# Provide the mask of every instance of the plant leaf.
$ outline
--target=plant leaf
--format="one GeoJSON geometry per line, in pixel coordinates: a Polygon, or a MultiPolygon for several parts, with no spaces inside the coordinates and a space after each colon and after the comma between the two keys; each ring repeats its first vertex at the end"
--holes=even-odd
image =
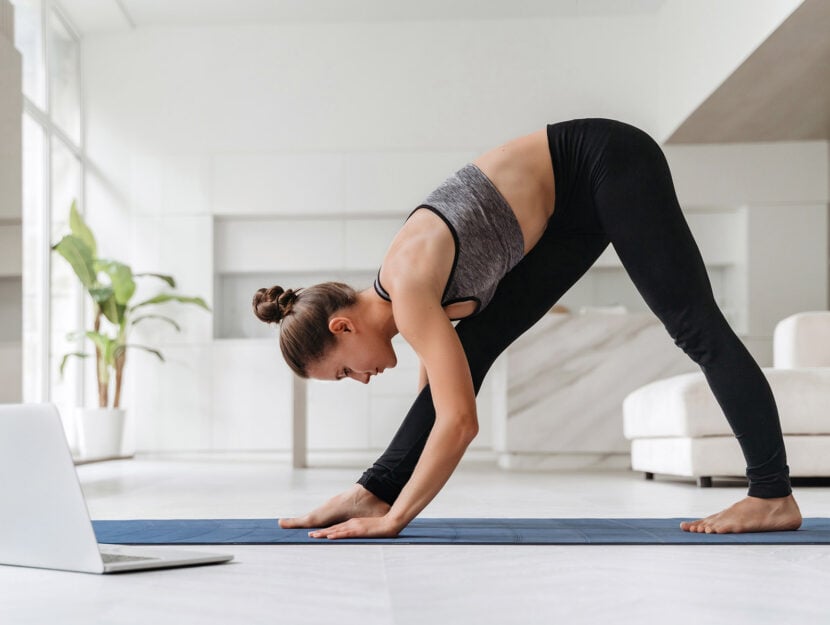
{"type": "Polygon", "coordinates": [[[69,341],[73,341],[78,340],[85,337],[85,331],[73,331],[66,334],[66,339],[69,341]]]}
{"type": "Polygon", "coordinates": [[[110,278],[110,283],[114,292],[116,302],[119,304],[126,304],[135,292],[136,288],[131,268],[127,265],[118,261],[107,259],[95,259],[94,264],[95,270],[105,272],[110,278]]]}
{"type": "Polygon", "coordinates": [[[123,345],[119,345],[115,350],[115,357],[117,358],[119,353],[129,348],[135,348],[142,349],[149,352],[154,354],[164,363],[164,359],[161,353],[158,351],[145,346],[133,344],[125,344],[123,345]]]}
{"type": "Polygon", "coordinates": [[[210,309],[202,298],[198,297],[191,297],[165,293],[157,295],[150,299],[135,305],[131,310],[134,310],[142,306],[163,303],[169,301],[177,301],[183,303],[190,303],[198,305],[210,312],[210,309]]]}
{"type": "Polygon", "coordinates": [[[96,303],[101,304],[105,303],[108,299],[114,295],[114,292],[111,286],[107,285],[105,286],[101,286],[88,289],[91,296],[96,303]]]}
{"type": "Polygon", "coordinates": [[[132,325],[136,325],[140,321],[144,319],[154,318],[159,319],[166,321],[170,323],[175,327],[177,331],[181,332],[180,326],[173,320],[169,318],[163,316],[157,315],[145,315],[137,318],[132,321],[132,325]]]}
{"type": "Polygon", "coordinates": [[[99,332],[91,331],[86,331],[86,336],[91,339],[96,346],[100,351],[103,359],[108,365],[113,365],[115,361],[111,358],[114,347],[115,341],[111,338],[99,332]]]}
{"type": "Polygon", "coordinates": [[[134,275],[134,277],[149,276],[156,277],[168,283],[171,288],[175,288],[175,281],[173,276],[154,273],[139,273],[134,275]]]}
{"type": "Polygon", "coordinates": [[[104,353],[104,360],[108,365],[115,366],[115,355],[118,346],[116,341],[110,339],[106,343],[106,350],[104,353]]]}
{"type": "Polygon", "coordinates": [[[83,285],[88,289],[92,288],[96,284],[97,280],[93,262],[93,255],[87,244],[81,239],[73,235],[66,235],[56,244],[51,248],[62,255],[70,264],[83,285]]]}
{"type": "Polygon", "coordinates": [[[62,378],[63,377],[65,365],[69,357],[74,356],[85,358],[90,356],[86,353],[74,352],[76,353],[71,353],[64,355],[59,368],[59,372],[62,378]]]}
{"type": "Polygon", "coordinates": [[[72,234],[85,243],[89,249],[93,258],[97,256],[97,245],[93,234],[78,211],[76,200],[73,199],[70,209],[70,214],[69,223],[72,234]]]}
{"type": "Polygon", "coordinates": [[[119,325],[118,307],[114,294],[107,299],[107,300],[100,304],[102,312],[107,319],[112,323],[116,325],[119,325]]]}

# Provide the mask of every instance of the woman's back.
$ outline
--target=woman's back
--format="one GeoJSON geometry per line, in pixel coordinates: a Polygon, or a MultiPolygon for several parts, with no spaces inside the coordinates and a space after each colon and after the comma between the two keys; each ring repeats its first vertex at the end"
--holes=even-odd
{"type": "Polygon", "coordinates": [[[417,281],[435,286],[423,295],[440,301],[450,319],[459,319],[476,313],[488,303],[500,278],[530,250],[540,238],[553,211],[554,195],[554,180],[546,132],[541,131],[512,141],[484,154],[445,180],[408,218],[387,249],[375,286],[378,296],[388,300],[394,299],[395,286],[399,278],[411,278],[416,271],[422,279],[417,281]]]}

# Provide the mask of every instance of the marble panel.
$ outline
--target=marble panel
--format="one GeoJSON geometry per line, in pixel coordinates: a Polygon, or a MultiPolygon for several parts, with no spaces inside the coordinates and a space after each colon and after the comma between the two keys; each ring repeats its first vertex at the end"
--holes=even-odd
{"type": "Polygon", "coordinates": [[[622,431],[622,401],[628,393],[651,381],[700,368],[675,345],[659,320],[651,313],[613,313],[588,310],[582,313],[552,313],[547,315],[508,348],[507,377],[507,413],[494,413],[494,419],[505,419],[503,445],[496,451],[518,453],[628,453],[629,445],[622,431]]]}

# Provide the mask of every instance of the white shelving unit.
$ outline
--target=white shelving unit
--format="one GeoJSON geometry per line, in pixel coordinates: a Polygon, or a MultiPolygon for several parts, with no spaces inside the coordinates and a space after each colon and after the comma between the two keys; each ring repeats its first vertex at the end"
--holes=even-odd
{"type": "Polygon", "coordinates": [[[403,222],[405,215],[388,215],[347,214],[333,215],[309,214],[286,216],[239,215],[214,217],[214,270],[216,301],[232,308],[219,308],[216,312],[214,338],[264,337],[268,335],[266,326],[254,318],[250,311],[250,301],[257,288],[278,284],[286,288],[297,288],[328,280],[344,281],[359,289],[370,286],[390,240],[403,222]]]}
{"type": "MultiPolygon", "coordinates": [[[[281,361],[274,328],[260,322],[252,315],[250,302],[257,288],[276,285],[292,289],[328,280],[341,280],[359,289],[370,287],[391,239],[406,215],[348,214],[331,215],[214,215],[214,339],[217,343],[274,338],[273,354],[281,361]]],[[[280,388],[291,388],[291,397],[284,399],[291,407],[294,466],[307,466],[307,441],[314,438],[314,428],[324,426],[336,412],[348,409],[352,423],[357,418],[367,427],[371,446],[384,448],[412,401],[417,380],[417,357],[402,339],[395,344],[401,365],[366,386],[296,380],[283,362],[279,363],[291,381],[280,388]]],[[[687,210],[687,219],[704,257],[717,300],[739,333],[746,331],[748,297],[731,296],[749,282],[745,275],[747,242],[747,212],[739,207],[704,207],[687,210]]],[[[623,305],[634,313],[648,310],[611,245],[586,274],[559,302],[575,311],[584,306],[623,305]]],[[[476,439],[488,447],[493,394],[487,387],[478,396],[483,435],[476,439]]],[[[344,435],[353,436],[354,428],[344,435]]],[[[345,439],[342,446],[351,447],[345,439]]]]}
{"type": "Polygon", "coordinates": [[[274,341],[267,357],[276,361],[280,377],[279,388],[289,392],[276,400],[291,411],[291,444],[294,466],[307,466],[307,441],[321,438],[318,427],[328,431],[322,436],[335,449],[364,449],[367,445],[384,447],[399,423],[390,416],[405,414],[417,384],[417,358],[405,342],[396,338],[394,342],[399,361],[398,366],[370,385],[298,380],[288,368],[279,352],[276,328],[263,323],[252,314],[251,299],[258,288],[276,285],[295,289],[326,281],[342,281],[360,290],[371,286],[389,241],[405,219],[405,214],[374,213],[306,214],[300,215],[215,215],[213,223],[214,243],[214,342],[219,345],[228,344],[244,350],[238,341],[249,341],[253,347],[269,337],[274,341]],[[336,415],[345,411],[349,417],[338,421],[336,415]],[[332,429],[340,433],[332,436],[332,429]]]}

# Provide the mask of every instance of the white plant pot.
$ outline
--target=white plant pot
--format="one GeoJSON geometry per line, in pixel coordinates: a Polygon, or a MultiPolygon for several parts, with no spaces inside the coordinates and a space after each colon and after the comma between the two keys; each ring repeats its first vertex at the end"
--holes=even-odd
{"type": "Polygon", "coordinates": [[[76,417],[78,428],[78,441],[81,457],[86,458],[113,457],[121,455],[125,416],[125,410],[120,408],[76,408],[76,417]]]}

